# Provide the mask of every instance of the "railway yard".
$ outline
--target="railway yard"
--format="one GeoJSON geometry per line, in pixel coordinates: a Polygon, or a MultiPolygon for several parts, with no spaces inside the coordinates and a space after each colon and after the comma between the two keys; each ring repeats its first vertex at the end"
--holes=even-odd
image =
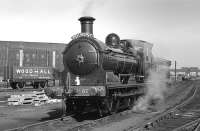
{"type": "Polygon", "coordinates": [[[124,38],[115,33],[107,34],[104,42],[93,35],[93,24],[96,19],[91,16],[83,16],[78,19],[81,26],[81,32],[73,35],[70,41],[66,43],[33,42],[17,41],[0,41],[0,130],[11,131],[200,131],[200,81],[199,77],[200,70],[196,67],[184,68],[177,74],[176,60],[174,69],[172,69],[172,60],[167,59],[156,56],[153,51],[154,43],[140,39],[124,38]]]}
{"type": "Polygon", "coordinates": [[[200,81],[195,80],[191,81],[184,81],[173,83],[168,85],[168,92],[164,96],[164,101],[152,104],[144,110],[135,108],[128,110],[122,111],[118,113],[106,116],[99,118],[97,111],[93,110],[91,112],[87,112],[77,115],[70,114],[63,117],[63,120],[61,120],[62,114],[62,102],[55,103],[51,104],[44,104],[39,106],[29,105],[20,105],[16,106],[12,105],[8,106],[7,100],[9,97],[9,95],[32,92],[34,90],[38,90],[40,89],[25,88],[21,90],[0,89],[0,130],[18,131],[25,130],[37,131],[38,130],[47,130],[52,131],[56,130],[61,131],[67,130],[74,131],[82,130],[109,131],[111,130],[116,131],[141,131],[145,130],[160,131],[167,131],[171,130],[178,131],[182,130],[193,131],[191,130],[197,131],[199,127],[199,118],[200,114],[199,107],[199,87],[200,81]]]}

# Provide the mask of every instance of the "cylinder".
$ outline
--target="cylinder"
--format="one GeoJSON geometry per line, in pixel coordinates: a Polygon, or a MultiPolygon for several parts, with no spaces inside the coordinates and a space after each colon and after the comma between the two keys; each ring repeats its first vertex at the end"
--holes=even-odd
{"type": "Polygon", "coordinates": [[[93,22],[95,19],[95,18],[87,16],[79,18],[79,20],[81,24],[81,33],[84,33],[93,34],[93,22]]]}

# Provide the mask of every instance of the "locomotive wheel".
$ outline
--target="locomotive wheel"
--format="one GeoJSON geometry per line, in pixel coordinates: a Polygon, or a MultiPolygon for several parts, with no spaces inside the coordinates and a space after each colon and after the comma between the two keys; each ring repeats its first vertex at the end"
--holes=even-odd
{"type": "Polygon", "coordinates": [[[66,101],[68,100],[65,101],[66,105],[65,108],[66,106],[65,110],[66,108],[66,115],[69,114],[74,113],[73,107],[75,106],[72,104],[72,101],[66,101]]]}
{"type": "Polygon", "coordinates": [[[33,87],[34,89],[38,89],[39,87],[39,83],[38,82],[34,82],[33,85],[33,87]]]}
{"type": "Polygon", "coordinates": [[[17,89],[17,87],[16,84],[17,86],[16,82],[11,82],[10,85],[12,89],[17,89]]]}
{"type": "Polygon", "coordinates": [[[127,105],[128,109],[132,109],[134,103],[134,99],[132,97],[128,97],[130,98],[127,98],[127,105]]]}
{"type": "Polygon", "coordinates": [[[46,86],[46,82],[41,82],[39,83],[41,88],[44,88],[46,86]]]}
{"type": "Polygon", "coordinates": [[[119,98],[115,100],[117,101],[114,102],[114,111],[116,114],[119,110],[120,104],[120,99],[119,98]]]}
{"type": "Polygon", "coordinates": [[[111,98],[107,100],[107,108],[109,112],[109,114],[112,114],[117,113],[117,112],[119,108],[119,103],[120,105],[119,101],[120,103],[119,99],[113,100],[115,99],[111,98]]]}
{"type": "Polygon", "coordinates": [[[107,100],[106,103],[109,114],[112,114],[113,112],[113,106],[114,100],[111,98],[107,100]]]}
{"type": "Polygon", "coordinates": [[[83,112],[85,106],[83,105],[86,105],[82,102],[83,103],[79,102],[75,102],[74,108],[73,111],[76,112],[74,113],[78,115],[82,113],[80,112],[83,112]]]}
{"type": "Polygon", "coordinates": [[[66,99],[64,98],[64,94],[62,94],[62,113],[61,120],[63,120],[63,118],[66,114],[66,99]]]}
{"type": "Polygon", "coordinates": [[[24,87],[24,83],[20,82],[18,82],[17,85],[17,87],[22,89],[24,87]]]}
{"type": "Polygon", "coordinates": [[[99,101],[96,102],[97,109],[99,113],[98,115],[101,117],[103,117],[103,112],[101,104],[103,104],[99,101]]]}

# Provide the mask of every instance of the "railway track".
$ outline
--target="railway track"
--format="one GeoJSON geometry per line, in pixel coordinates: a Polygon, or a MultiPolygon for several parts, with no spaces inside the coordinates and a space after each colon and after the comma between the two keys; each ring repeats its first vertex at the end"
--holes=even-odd
{"type": "Polygon", "coordinates": [[[197,119],[186,124],[173,130],[174,131],[199,131],[200,129],[200,118],[197,119]]]}
{"type": "MultiPolygon", "coordinates": [[[[132,114],[134,112],[130,110],[126,110],[126,111],[121,112],[117,114],[115,114],[101,118],[96,117],[96,118],[85,120],[78,120],[72,115],[64,117],[63,121],[62,122],[60,118],[58,119],[50,120],[26,126],[13,129],[6,130],[9,131],[41,131],[45,130],[52,131],[56,130],[63,131],[61,130],[70,131],[75,131],[91,129],[96,126],[99,125],[106,124],[111,121],[115,119],[116,119],[121,116],[124,115],[132,114]]],[[[83,119],[88,118],[85,115],[83,119]]],[[[148,123],[147,124],[142,126],[146,126],[146,125],[150,123],[148,123]]],[[[196,90],[192,91],[194,92],[195,91],[196,93],[196,90]]]]}
{"type": "MultiPolygon", "coordinates": [[[[131,110],[127,110],[122,112],[100,118],[98,114],[100,113],[96,112],[94,114],[90,114],[86,112],[82,114],[79,116],[72,115],[64,117],[62,121],[61,118],[50,120],[29,125],[12,129],[6,130],[7,131],[44,131],[53,131],[57,130],[62,131],[62,130],[69,131],[76,131],[93,127],[94,126],[101,124],[105,124],[109,121],[116,119],[116,117],[120,117],[122,115],[126,115],[132,113],[132,111],[131,110]],[[88,118],[91,117],[92,115],[92,118],[88,118]]],[[[94,113],[94,110],[93,111],[94,113]]]]}
{"type": "Polygon", "coordinates": [[[199,81],[195,81],[191,86],[194,86],[193,90],[191,92],[190,97],[174,107],[170,108],[164,112],[147,121],[141,125],[140,125],[136,127],[131,127],[125,130],[128,131],[172,131],[198,131],[196,130],[200,129],[200,101],[199,103],[200,95],[200,90],[198,87],[199,81]]]}
{"type": "Polygon", "coordinates": [[[61,118],[53,119],[54,120],[49,120],[42,122],[32,124],[21,127],[11,129],[5,130],[8,131],[36,131],[40,130],[41,131],[46,130],[50,130],[51,127],[51,130],[55,130],[55,129],[58,125],[62,125],[63,126],[64,124],[68,124],[67,125],[72,123],[73,121],[72,115],[68,115],[70,116],[63,117],[61,121],[61,118]],[[54,127],[51,126],[54,125],[54,127]]]}
{"type": "Polygon", "coordinates": [[[87,119],[87,117],[90,117],[87,113],[81,115],[81,117],[74,116],[73,114],[68,116],[63,117],[62,119],[60,118],[55,119],[46,121],[20,127],[12,129],[4,130],[7,131],[56,131],[54,130],[61,131],[78,131],[83,130],[85,131],[91,129],[96,126],[99,125],[105,124],[110,121],[114,120],[118,117],[120,117],[123,115],[127,115],[133,113],[131,110],[127,110],[116,114],[111,115],[100,118],[98,117],[100,116],[95,116],[93,115],[97,115],[99,113],[93,112],[95,114],[88,114],[93,116],[95,117],[87,119]]]}
{"type": "MultiPolygon", "coordinates": [[[[46,130],[51,131],[58,130],[60,131],[65,130],[74,131],[83,130],[87,130],[88,128],[92,128],[96,126],[97,125],[107,124],[109,122],[114,119],[118,119],[116,117],[118,116],[125,115],[133,113],[132,111],[128,110],[129,111],[125,111],[118,114],[110,115],[112,116],[107,116],[103,118],[98,118],[85,120],[79,121],[81,120],[76,121],[78,120],[72,116],[72,115],[64,117],[64,119],[62,122],[60,119],[56,119],[42,122],[17,128],[8,130],[9,131],[41,131],[46,130]]],[[[85,115],[83,119],[88,118],[85,115]]]]}

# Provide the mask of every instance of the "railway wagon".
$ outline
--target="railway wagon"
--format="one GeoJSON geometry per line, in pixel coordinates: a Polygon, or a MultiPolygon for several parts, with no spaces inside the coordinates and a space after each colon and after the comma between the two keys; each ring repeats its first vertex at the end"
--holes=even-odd
{"type": "Polygon", "coordinates": [[[8,82],[10,86],[14,89],[19,88],[23,88],[25,84],[29,84],[33,86],[35,88],[41,87],[45,87],[49,81],[57,79],[59,75],[63,68],[62,59],[62,53],[63,49],[66,45],[62,43],[54,43],[34,42],[12,41],[0,41],[0,81],[3,81],[8,82]]]}

